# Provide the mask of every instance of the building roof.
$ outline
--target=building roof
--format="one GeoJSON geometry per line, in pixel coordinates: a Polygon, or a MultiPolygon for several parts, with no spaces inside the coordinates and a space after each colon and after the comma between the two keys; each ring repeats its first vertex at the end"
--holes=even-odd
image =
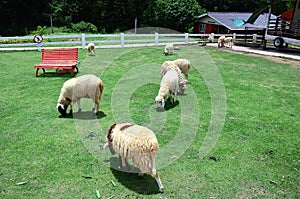
{"type": "MultiPolygon", "coordinates": [[[[252,14],[253,13],[239,12],[208,12],[206,13],[201,15],[196,18],[200,19],[204,17],[209,17],[214,20],[218,23],[222,25],[231,30],[243,30],[246,28],[254,28],[261,29],[266,28],[268,19],[268,13],[262,13],[256,20],[253,24],[246,23],[246,24],[240,26],[236,26],[233,22],[233,20],[247,21],[252,14]]],[[[271,14],[271,18],[277,18],[275,15],[271,14]]]]}

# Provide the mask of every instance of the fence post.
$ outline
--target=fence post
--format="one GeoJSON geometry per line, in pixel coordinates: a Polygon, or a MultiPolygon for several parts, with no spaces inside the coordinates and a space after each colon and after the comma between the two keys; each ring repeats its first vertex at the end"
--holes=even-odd
{"type": "Polygon", "coordinates": [[[233,42],[237,41],[236,40],[236,33],[233,33],[233,42]]]}
{"type": "Polygon", "coordinates": [[[210,38],[211,41],[214,42],[214,33],[211,33],[210,38]]]}
{"type": "Polygon", "coordinates": [[[124,33],[122,33],[120,34],[121,38],[121,48],[124,48],[125,39],[124,38],[124,33]]]}
{"type": "Polygon", "coordinates": [[[155,36],[155,46],[158,46],[159,43],[158,38],[159,40],[159,35],[156,31],[155,36]]]}
{"type": "Polygon", "coordinates": [[[253,37],[252,42],[255,43],[257,42],[257,34],[253,34],[253,37]]]}
{"type": "Polygon", "coordinates": [[[189,33],[185,33],[185,44],[188,44],[189,33]]]}
{"type": "Polygon", "coordinates": [[[82,33],[81,38],[82,45],[82,49],[85,49],[86,43],[86,38],[84,33],[82,33]]]}

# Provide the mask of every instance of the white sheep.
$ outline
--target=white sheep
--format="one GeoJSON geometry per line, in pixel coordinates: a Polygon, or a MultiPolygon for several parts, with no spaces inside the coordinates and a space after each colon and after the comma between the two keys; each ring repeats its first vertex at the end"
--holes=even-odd
{"type": "Polygon", "coordinates": [[[227,44],[227,47],[232,48],[233,44],[233,38],[231,37],[227,37],[224,39],[224,43],[227,44]]]}
{"type": "Polygon", "coordinates": [[[179,92],[183,94],[184,94],[184,93],[186,89],[187,80],[184,80],[180,69],[175,63],[174,65],[174,61],[166,61],[162,64],[161,69],[161,70],[160,74],[162,78],[166,73],[167,71],[171,70],[175,70],[178,74],[178,80],[179,92]]]}
{"type": "Polygon", "coordinates": [[[168,55],[173,53],[174,49],[174,45],[172,44],[168,44],[165,46],[164,53],[166,55],[168,55]]]}
{"type": "Polygon", "coordinates": [[[96,112],[97,114],[99,107],[99,102],[101,99],[102,93],[104,88],[103,83],[101,79],[94,75],[83,75],[76,78],[73,78],[66,81],[61,89],[60,95],[58,99],[57,108],[60,113],[64,116],[66,113],[68,107],[70,104],[70,113],[72,113],[72,107],[77,101],[78,105],[78,112],[82,111],[81,110],[80,103],[80,99],[83,98],[90,98],[95,102],[93,110],[95,114],[96,112]]]}
{"type": "Polygon", "coordinates": [[[87,47],[88,51],[88,54],[91,56],[95,56],[95,44],[93,43],[89,43],[87,47]]]}
{"type": "Polygon", "coordinates": [[[165,104],[165,99],[168,95],[170,99],[171,104],[172,103],[176,102],[176,98],[178,87],[179,82],[178,73],[174,70],[170,70],[166,72],[166,73],[163,77],[160,84],[160,88],[158,94],[155,99],[156,105],[157,103],[157,108],[161,108],[160,107],[164,108],[165,104]],[[174,95],[174,99],[173,100],[172,95],[174,95]]]}
{"type": "Polygon", "coordinates": [[[224,47],[224,44],[225,36],[223,35],[219,37],[218,40],[218,48],[224,47]]]}
{"type": "Polygon", "coordinates": [[[139,168],[140,171],[139,176],[141,176],[145,173],[149,173],[152,172],[157,182],[159,188],[159,192],[163,192],[163,186],[159,175],[156,170],[155,162],[155,158],[157,153],[158,147],[158,142],[156,137],[153,131],[145,127],[128,123],[116,123],[109,127],[107,138],[107,144],[103,147],[109,146],[110,151],[113,155],[118,154],[119,155],[120,165],[122,168],[129,167],[128,160],[131,159],[135,165],[139,168]]]}
{"type": "Polygon", "coordinates": [[[191,67],[191,64],[189,60],[187,59],[177,59],[172,62],[177,65],[185,76],[186,78],[187,80],[188,78],[188,74],[191,67]]]}

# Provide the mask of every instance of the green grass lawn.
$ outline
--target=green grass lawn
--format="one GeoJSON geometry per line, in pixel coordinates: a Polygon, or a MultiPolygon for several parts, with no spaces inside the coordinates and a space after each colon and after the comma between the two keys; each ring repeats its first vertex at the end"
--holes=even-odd
{"type": "MultiPolygon", "coordinates": [[[[300,124],[300,69],[287,64],[277,63],[266,59],[195,46],[183,46],[171,56],[163,56],[163,47],[112,49],[97,49],[96,56],[87,56],[87,51],[79,50],[79,75],[92,73],[100,77],[104,83],[104,91],[100,105],[100,112],[97,116],[91,113],[93,102],[87,99],[82,100],[83,113],[76,113],[71,117],[61,118],[55,107],[63,82],[71,78],[69,74],[48,73],[36,78],[33,65],[39,63],[42,54],[36,51],[24,52],[0,52],[0,83],[1,87],[0,104],[0,150],[0,198],[98,198],[96,193],[98,189],[101,198],[300,198],[300,180],[299,176],[300,152],[299,128],[300,124]],[[146,126],[154,130],[160,144],[160,148],[157,158],[157,167],[165,189],[164,194],[158,194],[158,188],[154,178],[148,174],[139,180],[136,173],[126,173],[114,169],[117,157],[110,155],[109,150],[100,150],[105,142],[107,129],[116,121],[127,121],[146,126]],[[167,103],[165,112],[158,112],[155,108],[154,99],[158,92],[160,80],[160,66],[166,60],[172,60],[178,58],[188,58],[192,63],[186,95],[178,96],[178,102],[173,105],[167,103]]],[[[78,110],[75,104],[74,111],[78,110]]]]}

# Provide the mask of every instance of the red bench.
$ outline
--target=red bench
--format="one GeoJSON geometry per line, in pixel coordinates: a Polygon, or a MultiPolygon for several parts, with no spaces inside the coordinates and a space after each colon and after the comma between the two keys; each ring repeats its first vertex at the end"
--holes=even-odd
{"type": "Polygon", "coordinates": [[[59,48],[57,49],[42,49],[42,56],[41,63],[33,66],[36,70],[36,77],[38,77],[38,73],[39,69],[42,69],[44,74],[45,73],[45,69],[51,69],[53,68],[57,70],[71,70],[71,76],[75,76],[74,75],[75,68],[78,74],[78,68],[77,66],[79,62],[78,61],[78,48],[59,48]]]}

